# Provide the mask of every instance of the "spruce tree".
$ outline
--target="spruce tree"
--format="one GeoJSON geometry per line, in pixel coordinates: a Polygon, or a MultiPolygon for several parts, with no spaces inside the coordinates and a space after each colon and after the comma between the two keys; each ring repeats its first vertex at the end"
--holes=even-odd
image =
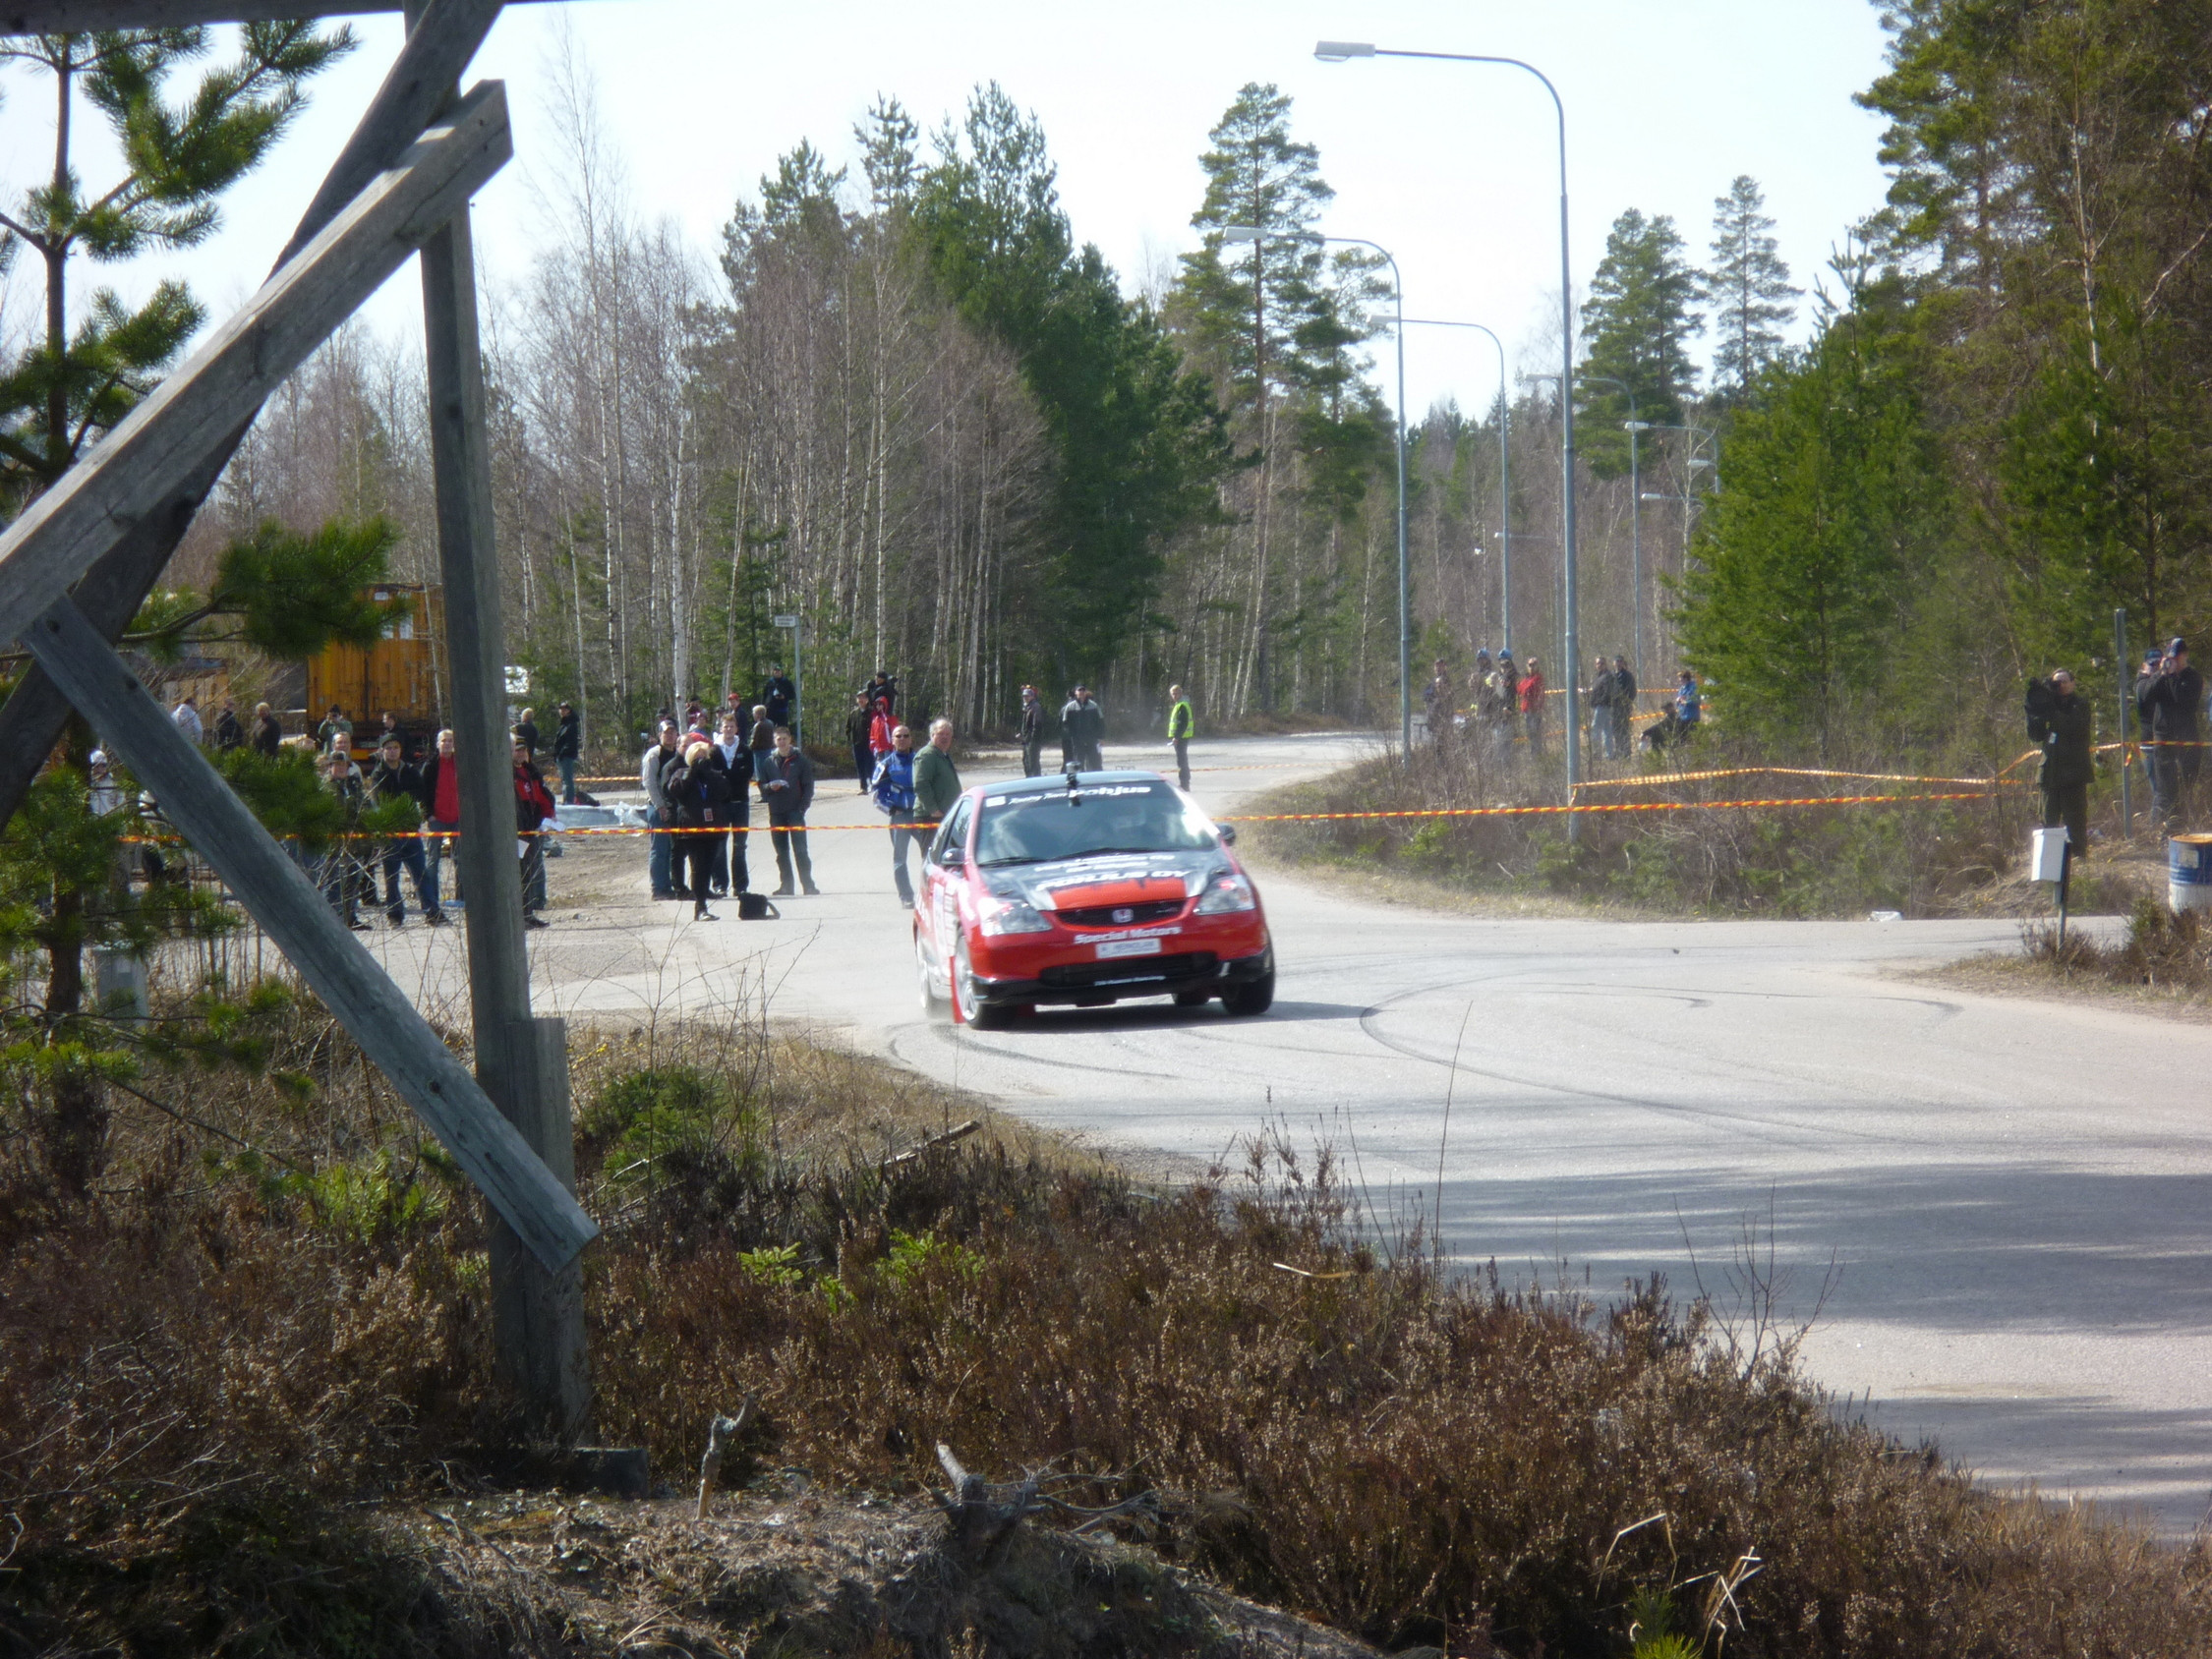
{"type": "Polygon", "coordinates": [[[1794,300],[1803,292],[1789,283],[1789,268],[1778,254],[1773,219],[1765,214],[1763,194],[1754,178],[1743,174],[1734,180],[1728,194],[1715,200],[1713,263],[1704,280],[1704,295],[1712,307],[1716,338],[1713,374],[1714,392],[1729,401],[1742,401],[1761,372],[1781,354],[1784,329],[1795,316],[1794,300]]]}
{"type": "Polygon", "coordinates": [[[1607,379],[1632,387],[1637,419],[1659,424],[1681,424],[1697,375],[1686,343],[1703,330],[1703,322],[1693,310],[1699,291],[1698,275],[1682,258],[1683,244],[1670,217],[1629,208],[1615,220],[1582,313],[1585,377],[1578,389],[1578,416],[1585,424],[1579,445],[1594,474],[1608,478],[1628,471],[1630,447],[1621,424],[1629,418],[1630,397],[1607,379]]]}
{"type": "Polygon", "coordinates": [[[967,322],[1015,351],[1058,462],[1049,498],[1040,508],[1040,540],[1047,549],[1034,653],[1039,671],[1065,684],[1094,674],[1111,662],[1151,602],[1168,540],[1210,511],[1215,483],[1229,461],[1220,412],[1201,377],[1187,371],[1150,308],[1123,296],[1115,274],[1094,246],[1075,246],[1040,125],[994,84],[972,94],[964,123],[937,135],[939,156],[914,193],[913,221],[933,281],[967,322]]]}

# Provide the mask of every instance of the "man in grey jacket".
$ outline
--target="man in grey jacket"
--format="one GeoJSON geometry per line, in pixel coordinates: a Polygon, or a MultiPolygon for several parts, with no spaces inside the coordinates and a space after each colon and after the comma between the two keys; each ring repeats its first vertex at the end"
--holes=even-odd
{"type": "Polygon", "coordinates": [[[815,794],[815,769],[810,759],[794,746],[790,728],[779,725],[774,732],[774,747],[759,761],[757,774],[761,795],[769,810],[771,834],[779,871],[779,885],[772,895],[786,897],[793,895],[794,862],[800,890],[811,896],[820,892],[813,880],[804,821],[815,794]]]}
{"type": "Polygon", "coordinates": [[[1082,771],[1103,771],[1102,745],[1105,723],[1103,710],[1086,685],[1077,684],[1061,714],[1064,755],[1067,760],[1077,763],[1082,771]]]}

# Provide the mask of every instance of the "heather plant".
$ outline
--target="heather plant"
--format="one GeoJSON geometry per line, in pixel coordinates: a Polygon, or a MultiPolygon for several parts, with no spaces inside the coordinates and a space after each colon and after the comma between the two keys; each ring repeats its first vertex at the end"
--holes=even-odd
{"type": "MultiPolygon", "coordinates": [[[[982,1135],[903,1157],[952,1121],[953,1100],[858,1058],[729,1024],[579,1038],[582,1192],[608,1225],[585,1278],[601,1435],[650,1446],[659,1469],[692,1465],[712,1416],[756,1402],[727,1469],[797,1466],[821,1483],[903,1493],[938,1481],[936,1443],[995,1480],[1048,1470],[1068,1501],[1095,1507],[1153,1493],[1117,1525],[1168,1557],[1383,1643],[1507,1654],[2192,1655],[2212,1642],[2212,1561],[2093,1515],[1989,1494],[1930,1447],[1901,1447],[1853,1420],[1792,1371],[1790,1344],[1734,1343],[1712,1309],[1637,1284],[1610,1302],[1451,1269],[1412,1220],[1371,1214],[1330,1160],[1268,1135],[1199,1184],[1159,1193],[990,1117],[982,1135]],[[642,1195],[619,1164],[628,1131],[669,1109],[683,1121],[684,1173],[642,1195]]],[[[0,1630],[29,1651],[482,1652],[538,1640],[458,1613],[457,1590],[367,1523],[385,1512],[418,1516],[507,1472],[507,1418],[492,1374],[481,1205],[432,1158],[398,1101],[320,1009],[266,1000],[220,1040],[262,1048],[256,1068],[191,1059],[117,1125],[114,1165],[96,1205],[13,1210],[0,1249],[0,1510],[21,1532],[0,1586],[0,1630]]],[[[36,1180],[35,1160],[0,1138],[0,1194],[36,1180]]]]}

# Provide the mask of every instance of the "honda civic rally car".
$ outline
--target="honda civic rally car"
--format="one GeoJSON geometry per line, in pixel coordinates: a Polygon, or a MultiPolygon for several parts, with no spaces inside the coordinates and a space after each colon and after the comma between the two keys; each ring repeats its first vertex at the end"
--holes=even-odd
{"type": "Polygon", "coordinates": [[[988,784],[967,790],[944,820],[924,861],[924,884],[913,917],[920,995],[926,1009],[947,999],[958,1020],[985,1027],[1041,1004],[1095,1006],[1129,999],[1167,996],[1190,1007],[1219,998],[1230,1014],[1260,1015],[1271,1005],[1275,975],[1270,936],[1257,893],[1233,852],[1234,830],[1215,826],[1192,799],[1155,772],[1102,772],[988,784]]]}

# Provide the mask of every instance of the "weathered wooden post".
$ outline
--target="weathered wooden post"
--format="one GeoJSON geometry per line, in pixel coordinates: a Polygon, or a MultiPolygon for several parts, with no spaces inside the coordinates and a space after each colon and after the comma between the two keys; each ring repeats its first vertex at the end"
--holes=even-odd
{"type": "MultiPolygon", "coordinates": [[[[531,1019],[502,703],[503,660],[467,201],[511,153],[503,90],[495,84],[459,96],[456,78],[496,15],[500,0],[429,0],[409,6],[410,38],[268,283],[77,467],[0,533],[0,615],[32,619],[22,635],[40,666],[0,713],[0,822],[12,811],[71,705],[91,719],[487,1196],[495,1215],[493,1262],[499,1347],[506,1373],[541,1432],[572,1439],[588,1412],[577,1254],[598,1230],[575,1200],[561,1022],[531,1019]],[[399,265],[419,249],[424,270],[435,458],[464,804],[461,861],[470,888],[468,924],[478,1073],[473,1078],[193,745],[181,736],[109,643],[132,614],[265,397],[399,265]]],[[[141,28],[328,12],[325,0],[0,0],[0,31],[141,28]]],[[[397,0],[359,0],[345,10],[395,10],[397,0]]]]}
{"type": "MultiPolygon", "coordinates": [[[[503,626],[469,208],[464,204],[421,249],[434,469],[452,722],[460,773],[461,827],[456,863],[467,898],[464,911],[478,1077],[486,1092],[559,1179],[574,1191],[573,1148],[564,1021],[533,1018],[518,865],[511,736],[505,715],[503,626]]],[[[549,1272],[495,1220],[490,1248],[495,1345],[505,1380],[522,1402],[535,1430],[568,1442],[583,1432],[590,1410],[579,1263],[549,1272]]],[[[409,29],[420,25],[426,0],[408,0],[409,29]]]]}

